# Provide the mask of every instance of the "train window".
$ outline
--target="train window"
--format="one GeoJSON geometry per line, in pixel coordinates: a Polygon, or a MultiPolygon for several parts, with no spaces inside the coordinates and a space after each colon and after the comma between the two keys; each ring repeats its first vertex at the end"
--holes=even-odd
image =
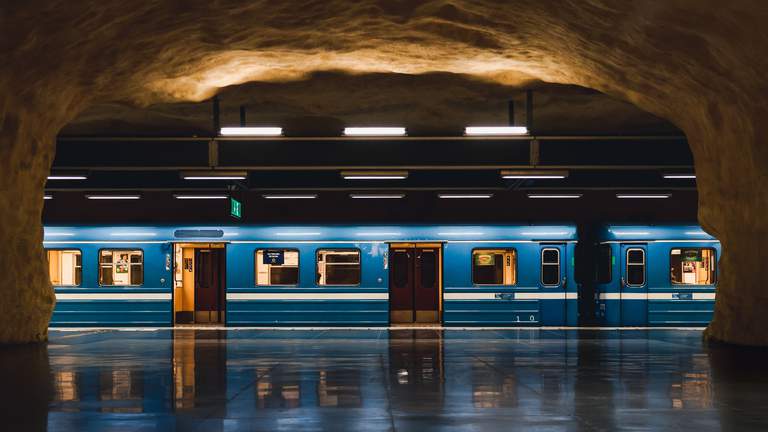
{"type": "Polygon", "coordinates": [[[143,251],[139,250],[100,250],[99,255],[99,284],[105,286],[135,286],[143,284],[143,251]]]}
{"type": "Polygon", "coordinates": [[[641,286],[645,284],[645,251],[642,249],[635,248],[633,249],[627,249],[627,257],[626,282],[628,286],[641,286]]]}
{"type": "Polygon", "coordinates": [[[608,244],[603,244],[598,247],[598,250],[596,264],[596,276],[597,282],[603,284],[611,282],[612,276],[612,272],[613,260],[611,246],[608,244]]]}
{"type": "Polygon", "coordinates": [[[546,248],[541,250],[541,279],[542,285],[549,286],[559,285],[560,281],[560,253],[559,249],[553,248],[546,248]]]}
{"type": "Polygon", "coordinates": [[[675,248],[670,250],[670,280],[673,285],[711,285],[715,283],[715,273],[716,263],[715,250],[711,248],[675,248]]]}
{"type": "Polygon", "coordinates": [[[472,253],[472,272],[473,284],[478,285],[516,285],[516,249],[475,249],[472,253]]]}
{"type": "Polygon", "coordinates": [[[360,251],[356,249],[319,249],[317,252],[317,285],[359,285],[361,278],[360,251]]]}
{"type": "Polygon", "coordinates": [[[299,250],[277,249],[258,249],[255,254],[256,286],[263,286],[276,285],[293,286],[298,285],[299,279],[299,250]]]}
{"type": "Polygon", "coordinates": [[[436,277],[435,277],[438,264],[437,263],[437,253],[433,250],[423,250],[421,253],[421,283],[423,288],[434,288],[436,281],[436,277]]]}
{"type": "Polygon", "coordinates": [[[80,250],[49,250],[46,251],[49,264],[49,273],[51,284],[55,286],[80,286],[82,278],[82,256],[80,250]]]}

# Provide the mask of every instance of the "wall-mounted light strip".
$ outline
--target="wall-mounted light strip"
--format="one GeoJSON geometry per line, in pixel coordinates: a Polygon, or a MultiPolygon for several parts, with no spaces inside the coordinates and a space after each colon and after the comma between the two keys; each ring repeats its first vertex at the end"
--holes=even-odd
{"type": "Polygon", "coordinates": [[[527,135],[528,133],[527,127],[523,126],[469,126],[465,128],[465,135],[470,136],[503,136],[507,135],[512,136],[527,135]]]}
{"type": "Polygon", "coordinates": [[[402,127],[345,127],[343,133],[346,136],[406,136],[406,128],[402,127]]]}
{"type": "Polygon", "coordinates": [[[228,195],[220,194],[222,195],[188,195],[178,194],[173,196],[175,199],[184,200],[226,200],[228,197],[228,195]]]}
{"type": "Polygon", "coordinates": [[[52,173],[51,175],[47,176],[47,180],[85,180],[89,177],[85,174],[76,173],[52,173]]]}
{"type": "Polygon", "coordinates": [[[507,179],[564,179],[569,176],[569,172],[564,170],[518,170],[514,171],[508,170],[503,170],[501,173],[502,178],[507,179]]]}
{"type": "Polygon", "coordinates": [[[247,172],[243,171],[185,171],[180,173],[181,178],[185,180],[245,180],[247,177],[247,172]]]}
{"type": "Polygon", "coordinates": [[[455,193],[457,194],[451,193],[438,193],[438,197],[442,199],[486,199],[490,198],[494,195],[490,193],[484,194],[473,194],[455,193]]]}
{"type": "Polygon", "coordinates": [[[53,196],[50,194],[45,194],[43,198],[45,200],[49,200],[53,199],[53,196]]]}
{"type": "Polygon", "coordinates": [[[89,194],[85,197],[90,200],[137,200],[141,199],[141,195],[135,194],[89,194]]]}
{"type": "Polygon", "coordinates": [[[408,178],[408,171],[341,171],[340,176],[347,180],[400,180],[408,178]]]}
{"type": "Polygon", "coordinates": [[[350,198],[355,199],[401,199],[405,197],[405,194],[349,194],[350,198]]]}
{"type": "Polygon", "coordinates": [[[616,194],[616,197],[620,199],[663,199],[670,198],[672,194],[665,194],[616,194]]]}
{"type": "Polygon", "coordinates": [[[664,173],[662,175],[664,179],[696,179],[696,175],[691,173],[664,173]]]}
{"type": "Polygon", "coordinates": [[[527,194],[527,197],[533,199],[577,199],[582,197],[582,194],[553,194],[535,193],[527,194]]]}
{"type": "Polygon", "coordinates": [[[219,133],[223,136],[281,136],[283,132],[281,127],[222,127],[219,133]]]}
{"type": "Polygon", "coordinates": [[[262,197],[266,199],[282,199],[280,200],[289,199],[287,200],[294,199],[315,199],[319,196],[316,194],[263,194],[262,197]]]}

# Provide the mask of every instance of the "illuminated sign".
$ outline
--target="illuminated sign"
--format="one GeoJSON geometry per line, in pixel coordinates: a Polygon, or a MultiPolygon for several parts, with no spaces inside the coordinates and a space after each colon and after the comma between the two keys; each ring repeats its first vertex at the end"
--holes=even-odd
{"type": "Polygon", "coordinates": [[[237,219],[241,219],[242,217],[242,203],[234,198],[230,197],[230,216],[231,216],[237,219]]]}

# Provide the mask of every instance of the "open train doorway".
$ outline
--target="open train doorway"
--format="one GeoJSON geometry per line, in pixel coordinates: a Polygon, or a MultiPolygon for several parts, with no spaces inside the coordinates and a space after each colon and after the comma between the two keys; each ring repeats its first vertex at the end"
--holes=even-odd
{"type": "Polygon", "coordinates": [[[176,243],[174,247],[175,264],[174,269],[174,323],[179,324],[223,324],[225,320],[225,288],[226,256],[224,243],[176,243]]]}
{"type": "Polygon", "coordinates": [[[437,324],[441,323],[442,309],[442,246],[438,243],[433,244],[425,243],[392,243],[390,247],[389,299],[391,324],[437,324]]]}

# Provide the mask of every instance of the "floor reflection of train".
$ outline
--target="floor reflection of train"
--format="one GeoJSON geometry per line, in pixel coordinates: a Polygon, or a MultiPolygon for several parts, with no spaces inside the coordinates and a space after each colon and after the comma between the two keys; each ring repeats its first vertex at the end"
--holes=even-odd
{"type": "Polygon", "coordinates": [[[719,243],[696,226],[607,226],[598,232],[596,248],[589,247],[597,264],[596,281],[576,280],[576,263],[577,228],[573,225],[402,225],[394,226],[336,226],[110,227],[104,226],[46,227],[44,245],[48,252],[50,277],[58,298],[51,326],[168,326],[187,323],[238,326],[380,326],[404,324],[440,324],[448,326],[573,326],[596,319],[607,326],[705,325],[712,317],[719,243]],[[596,316],[579,316],[579,302],[595,304],[596,316]]]}

